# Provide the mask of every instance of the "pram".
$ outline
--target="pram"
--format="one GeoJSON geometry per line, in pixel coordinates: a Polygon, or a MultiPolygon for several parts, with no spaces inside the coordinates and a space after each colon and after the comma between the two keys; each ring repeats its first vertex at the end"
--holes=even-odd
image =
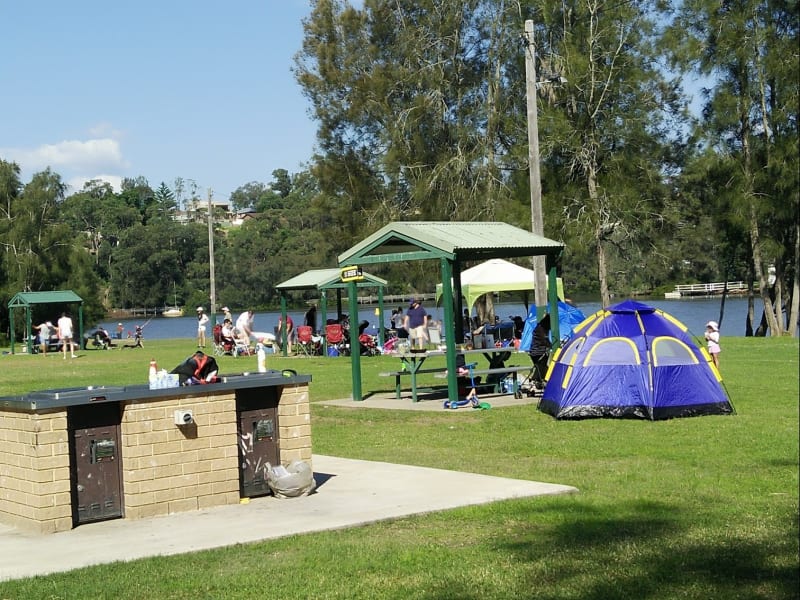
{"type": "Polygon", "coordinates": [[[358,337],[360,348],[360,354],[364,356],[375,356],[381,353],[377,343],[376,336],[366,333],[366,330],[369,326],[369,322],[365,320],[359,324],[359,337],[358,337]]]}

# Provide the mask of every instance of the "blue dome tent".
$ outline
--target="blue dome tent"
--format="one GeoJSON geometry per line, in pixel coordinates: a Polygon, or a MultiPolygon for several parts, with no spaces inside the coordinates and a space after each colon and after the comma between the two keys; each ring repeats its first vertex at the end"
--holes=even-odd
{"type": "Polygon", "coordinates": [[[733,414],[734,410],[721,383],[721,378],[705,348],[698,347],[687,333],[687,327],[670,315],[660,310],[638,302],[628,300],[596,312],[576,327],[572,337],[556,352],[549,367],[540,410],[558,419],[607,418],[635,418],[658,420],[680,417],[733,414]]]}

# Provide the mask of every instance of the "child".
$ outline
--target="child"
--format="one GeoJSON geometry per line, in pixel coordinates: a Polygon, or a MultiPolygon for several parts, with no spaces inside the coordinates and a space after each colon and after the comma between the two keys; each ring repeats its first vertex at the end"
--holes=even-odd
{"type": "Polygon", "coordinates": [[[716,369],[719,370],[719,354],[721,350],[719,342],[720,340],[719,327],[717,322],[713,321],[709,321],[706,326],[705,337],[707,341],[709,354],[711,355],[712,361],[716,369]]]}

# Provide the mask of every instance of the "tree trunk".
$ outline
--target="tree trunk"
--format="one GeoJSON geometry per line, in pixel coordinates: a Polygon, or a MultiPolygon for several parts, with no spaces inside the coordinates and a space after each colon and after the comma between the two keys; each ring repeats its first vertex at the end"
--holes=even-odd
{"type": "Polygon", "coordinates": [[[588,193],[590,201],[590,205],[596,212],[595,242],[598,266],[598,279],[600,286],[601,303],[603,307],[609,306],[611,302],[611,297],[608,285],[607,264],[607,259],[603,242],[604,236],[604,227],[605,223],[599,205],[596,176],[596,170],[595,165],[590,162],[587,166],[586,170],[588,193]]]}
{"type": "Polygon", "coordinates": [[[787,331],[791,337],[795,337],[797,332],[798,322],[800,319],[800,223],[797,222],[795,232],[794,272],[793,281],[794,281],[791,296],[791,305],[788,316],[788,324],[787,331]]]}

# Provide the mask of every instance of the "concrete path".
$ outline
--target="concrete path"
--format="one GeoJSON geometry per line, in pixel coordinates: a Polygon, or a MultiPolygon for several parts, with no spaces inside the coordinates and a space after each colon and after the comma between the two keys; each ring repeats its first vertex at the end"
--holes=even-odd
{"type": "Polygon", "coordinates": [[[318,486],[315,493],[304,498],[280,499],[269,497],[253,499],[248,503],[132,521],[120,519],[83,525],[67,532],[52,534],[34,534],[0,525],[0,581],[69,570],[86,566],[158,555],[171,555],[310,532],[349,527],[377,521],[506,499],[578,492],[574,487],[403,465],[314,455],[313,465],[318,486]]]}

